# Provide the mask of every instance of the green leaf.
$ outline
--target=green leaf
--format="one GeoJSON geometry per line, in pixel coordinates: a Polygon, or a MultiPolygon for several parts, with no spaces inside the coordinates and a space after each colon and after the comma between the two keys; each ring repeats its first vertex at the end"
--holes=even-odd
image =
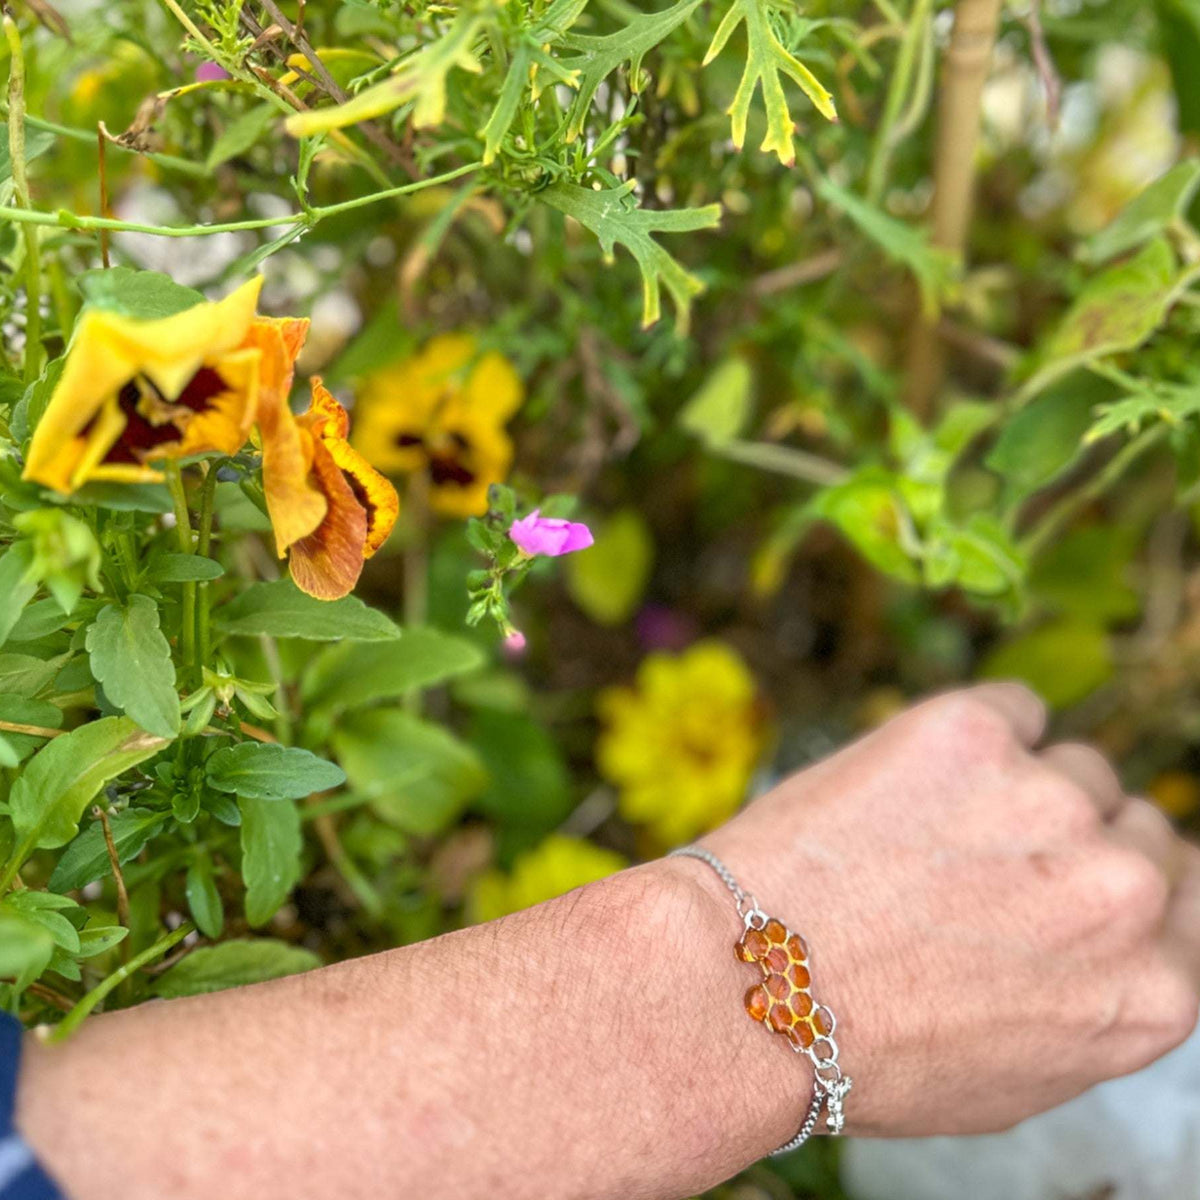
{"type": "Polygon", "coordinates": [[[1082,453],[1095,406],[1113,395],[1113,385],[1088,372],[1072,372],[1008,418],[985,459],[986,466],[1003,477],[1009,503],[1020,501],[1050,483],[1073,465],[1082,453]]]}
{"type": "Polygon", "coordinates": [[[793,123],[780,75],[790,77],[802,90],[822,116],[836,122],[837,116],[832,96],[811,71],[782,44],[771,25],[771,0],[734,0],[717,29],[701,65],[708,65],[718,56],[739,24],[745,24],[747,40],[746,66],[728,113],[731,117],[733,143],[739,150],[744,145],[748,115],[755,91],[761,85],[768,129],[759,150],[776,153],[782,164],[794,164],[793,123]]]}
{"type": "Polygon", "coordinates": [[[156,980],[153,990],[160,997],[171,998],[208,993],[300,973],[319,967],[322,963],[311,951],[272,939],[232,939],[217,946],[197,948],[156,980]]]}
{"type": "Polygon", "coordinates": [[[474,642],[431,628],[405,629],[402,639],[392,643],[363,645],[343,644],[324,651],[315,659],[303,678],[301,697],[310,709],[324,708],[332,710],[364,706],[378,700],[399,698],[416,689],[431,687],[480,669],[487,660],[483,652],[474,642]]]}
{"type": "Polygon", "coordinates": [[[31,698],[39,695],[48,687],[66,663],[69,656],[65,654],[48,659],[42,659],[33,655],[13,653],[0,653],[0,692],[10,693],[31,698]]]}
{"type": "Polygon", "coordinates": [[[161,750],[168,740],[147,733],[126,717],[105,717],[82,726],[51,741],[30,760],[12,788],[9,801],[12,819],[17,833],[19,862],[32,848],[53,849],[68,843],[75,835],[83,810],[104,784],[161,750]]]}
{"type": "Polygon", "coordinates": [[[649,527],[637,509],[630,507],[617,512],[598,529],[592,546],[568,557],[565,564],[565,575],[568,592],[576,605],[599,625],[616,626],[629,619],[640,605],[654,561],[654,543],[649,527]]]}
{"type": "Polygon", "coordinates": [[[1147,380],[1138,382],[1139,388],[1123,398],[1098,407],[1096,419],[1087,430],[1084,440],[1089,443],[1114,434],[1136,434],[1145,426],[1160,421],[1173,426],[1180,426],[1200,414],[1200,380],[1181,384],[1147,380]]]}
{"type": "Polygon", "coordinates": [[[14,643],[39,641],[64,628],[68,622],[85,622],[91,619],[97,609],[97,603],[88,599],[80,601],[69,616],[54,597],[45,597],[26,606],[9,634],[9,642],[14,643]]]}
{"type": "Polygon", "coordinates": [[[836,526],[856,547],[870,563],[889,575],[907,582],[916,582],[919,576],[913,557],[917,547],[915,531],[911,527],[911,519],[890,473],[874,468],[866,468],[844,482],[825,489],[814,496],[808,507],[810,515],[826,519],[836,526]]]}
{"type": "Polygon", "coordinates": [[[1050,623],[1016,637],[993,650],[983,662],[981,672],[985,678],[1016,679],[1026,683],[1036,691],[1055,709],[1065,708],[1082,700],[1112,676],[1114,665],[1111,639],[1103,626],[1089,621],[1066,618],[1050,623]]]}
{"type": "Polygon", "coordinates": [[[0,977],[15,977],[15,987],[18,992],[36,979],[46,968],[54,952],[55,942],[50,932],[41,924],[0,904],[0,977]]]}
{"type": "MultiPolygon", "coordinates": [[[[55,135],[50,131],[26,125],[24,131],[25,162],[30,162],[46,153],[55,144],[55,135]]],[[[7,122],[0,126],[0,185],[5,185],[0,191],[4,198],[3,203],[8,203],[11,196],[12,163],[7,122]]]]}
{"type": "Polygon", "coordinates": [[[278,910],[300,878],[302,837],[299,813],[293,802],[240,797],[238,803],[242,818],[240,833],[242,856],[241,871],[246,887],[245,910],[247,920],[253,926],[263,925],[278,910]]]}
{"type": "MultiPolygon", "coordinates": [[[[52,703],[0,692],[0,720],[20,724],[52,729],[61,727],[63,716],[62,710],[52,703]]],[[[29,734],[5,731],[4,737],[16,756],[16,762],[7,765],[15,765],[44,744],[47,738],[29,734]]]]}
{"type": "Polygon", "coordinates": [[[480,754],[490,776],[487,787],[473,802],[472,807],[510,826],[539,830],[554,828],[570,814],[572,800],[569,771],[562,752],[551,735],[540,725],[523,713],[510,713],[484,708],[476,711],[471,723],[471,741],[480,754]]]}
{"type": "Polygon", "coordinates": [[[222,902],[213,877],[212,861],[207,854],[201,853],[190,862],[186,875],[185,892],[191,914],[200,932],[213,939],[220,938],[224,923],[224,912],[222,902]]]}
{"type": "Polygon", "coordinates": [[[356,597],[349,596],[333,601],[318,600],[300,591],[289,578],[255,584],[213,613],[215,625],[227,633],[252,636],[261,635],[323,641],[377,641],[400,637],[400,629],[381,612],[368,607],[356,597]]]}
{"type": "Polygon", "coordinates": [[[278,115],[278,111],[273,106],[264,104],[247,110],[228,124],[213,143],[205,163],[205,170],[212,173],[217,166],[248,151],[268,132],[278,115]]]}
{"type": "Polygon", "coordinates": [[[1138,547],[1138,538],[1128,526],[1094,525],[1073,530],[1041,552],[1034,563],[1029,580],[1030,591],[1047,609],[1098,623],[1129,620],[1138,614],[1141,607],[1139,595],[1132,584],[1134,577],[1132,559],[1138,547]]]}
{"type": "Polygon", "coordinates": [[[128,936],[129,930],[120,925],[93,926],[79,932],[80,948],[77,957],[81,959],[87,959],[99,956],[116,946],[128,936]]]}
{"type": "Polygon", "coordinates": [[[354,790],[365,797],[380,816],[407,832],[429,836],[441,831],[459,815],[466,803],[485,788],[488,775],[477,754],[445,729],[398,710],[386,709],[351,713],[333,734],[333,746],[354,790]]]}
{"type": "Polygon", "coordinates": [[[156,272],[117,266],[84,271],[75,277],[86,304],[99,309],[138,319],[157,319],[184,311],[204,301],[204,296],[194,289],[177,284],[166,275],[156,272]]]}
{"type": "MultiPolygon", "coordinates": [[[[107,875],[111,868],[101,822],[96,820],[71,841],[58,860],[48,882],[50,890],[61,893],[76,889],[107,875]]],[[[133,859],[168,819],[169,813],[141,808],[130,808],[109,816],[109,825],[119,863],[123,865],[133,859]]]]}
{"type": "Polygon", "coordinates": [[[1136,349],[1161,325],[1174,299],[1179,278],[1175,255],[1167,241],[1160,237],[1149,242],[1133,257],[1092,277],[1034,357],[1037,369],[1021,388],[1021,397],[1026,400],[1075,367],[1109,355],[1136,349]]]}
{"type": "Polygon", "coordinates": [[[180,553],[164,553],[154,559],[147,573],[147,578],[156,583],[177,583],[215,580],[224,574],[224,569],[221,564],[206,556],[180,553]]]}
{"type": "Polygon", "coordinates": [[[133,593],[124,607],[111,604],[102,609],[85,635],[92,675],[102,684],[107,698],[150,733],[169,739],[179,734],[181,716],[170,647],[159,626],[158,606],[147,596],[133,593]]]}
{"type": "Polygon", "coordinates": [[[944,250],[931,245],[925,231],[895,218],[839,185],[826,175],[818,180],[818,194],[842,211],[855,225],[889,257],[909,269],[916,280],[922,299],[922,307],[926,316],[935,316],[952,289],[955,273],[955,259],[944,250]]]}
{"type": "Polygon", "coordinates": [[[679,416],[680,425],[710,446],[719,447],[740,436],[748,421],[753,408],[753,377],[748,363],[741,356],[733,355],[721,361],[708,375],[700,388],[685,405],[679,416]]]}
{"type": "Polygon", "coordinates": [[[36,593],[38,581],[31,569],[33,558],[32,545],[24,541],[13,546],[0,556],[0,647],[7,640],[26,606],[36,593]]]}
{"type": "Polygon", "coordinates": [[[55,943],[69,954],[77,954],[81,947],[78,930],[60,909],[68,905],[87,915],[74,902],[63,896],[26,888],[12,893],[6,900],[8,908],[43,926],[50,934],[55,943]]]}
{"type": "Polygon", "coordinates": [[[277,744],[247,741],[222,748],[208,758],[205,764],[206,779],[210,787],[245,798],[267,801],[284,801],[304,798],[314,793],[338,788],[345,780],[345,774],[337,765],[321,758],[304,749],[277,744]]]}
{"type": "Polygon", "coordinates": [[[425,44],[405,58],[388,78],[364,89],[343,103],[332,107],[312,109],[288,117],[284,127],[294,137],[307,137],[379,117],[413,100],[412,123],[417,128],[440,125],[445,117],[447,77],[454,68],[478,74],[482,67],[471,46],[482,25],[479,15],[467,7],[456,15],[448,30],[435,40],[425,44]]]}
{"type": "Polygon", "coordinates": [[[715,227],[720,221],[721,209],[718,203],[697,208],[666,210],[640,210],[630,196],[637,180],[631,180],[617,187],[595,190],[564,183],[554,183],[537,194],[539,199],[576,220],[596,235],[605,256],[611,261],[617,243],[624,245],[636,260],[643,279],[643,328],[652,325],[661,316],[661,287],[665,286],[676,305],[676,329],[682,335],[688,331],[691,299],[704,290],[703,282],[687,271],[652,238],[651,233],[686,232],[715,227]]]}
{"type": "Polygon", "coordinates": [[[955,585],[978,595],[998,595],[1015,591],[1024,580],[1027,564],[1003,526],[991,516],[977,512],[962,526],[940,518],[933,522],[927,531],[924,549],[925,577],[928,586],[937,588],[955,585]]]}
{"type": "Polygon", "coordinates": [[[1092,237],[1087,244],[1087,258],[1093,262],[1102,262],[1132,250],[1169,229],[1174,222],[1184,218],[1200,184],[1200,160],[1190,159],[1173,166],[1136,196],[1109,225],[1092,237]]]}
{"type": "Polygon", "coordinates": [[[576,52],[562,59],[560,64],[576,81],[577,90],[566,117],[565,138],[568,143],[574,142],[582,133],[595,93],[606,78],[624,64],[629,63],[628,77],[630,92],[636,95],[640,89],[641,64],[646,53],[661,42],[699,6],[700,0],[680,0],[675,4],[660,12],[633,15],[621,30],[604,36],[569,34],[564,39],[566,46],[576,52]]]}

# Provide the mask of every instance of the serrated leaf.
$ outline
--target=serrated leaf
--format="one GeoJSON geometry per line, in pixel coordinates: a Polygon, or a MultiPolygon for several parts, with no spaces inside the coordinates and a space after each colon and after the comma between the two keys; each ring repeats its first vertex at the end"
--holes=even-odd
{"type": "Polygon", "coordinates": [[[320,967],[320,959],[310,951],[273,939],[233,939],[216,946],[198,948],[158,978],[152,990],[160,997],[171,998],[208,993],[303,972],[320,967]]]}
{"type": "Polygon", "coordinates": [[[361,645],[343,644],[324,651],[312,664],[303,678],[301,697],[308,708],[342,709],[365,706],[378,700],[398,698],[418,688],[431,687],[482,668],[486,660],[483,652],[474,642],[431,628],[405,629],[403,637],[393,643],[361,645]]]}
{"type": "Polygon", "coordinates": [[[643,327],[653,324],[661,316],[661,289],[664,285],[675,303],[677,331],[682,335],[688,330],[691,299],[704,290],[704,284],[685,269],[650,235],[665,232],[685,232],[715,227],[719,222],[722,208],[716,204],[697,208],[669,210],[644,210],[637,207],[630,195],[637,182],[632,180],[618,187],[594,190],[564,183],[553,184],[538,193],[539,199],[576,220],[596,235],[605,256],[612,259],[617,243],[624,245],[634,257],[641,272],[643,284],[643,327]]]}
{"type": "Polygon", "coordinates": [[[276,744],[248,741],[220,749],[209,757],[205,764],[206,781],[211,788],[241,797],[267,801],[284,801],[304,798],[314,793],[339,787],[346,779],[340,767],[303,749],[276,744]]]}
{"type": "Polygon", "coordinates": [[[1140,389],[1110,403],[1101,405],[1096,410],[1096,419],[1086,431],[1085,441],[1092,442],[1117,433],[1135,434],[1147,425],[1161,421],[1175,427],[1200,414],[1200,381],[1180,384],[1146,380],[1140,389]]]}
{"type": "Polygon", "coordinates": [[[318,600],[300,591],[288,577],[276,581],[254,584],[213,613],[214,624],[226,633],[252,636],[261,635],[323,641],[377,641],[400,637],[401,630],[384,614],[367,606],[356,597],[348,596],[332,601],[318,600]]]}
{"type": "Polygon", "coordinates": [[[103,608],[87,631],[86,643],[92,675],[102,684],[108,700],[149,732],[164,738],[172,738],[178,735],[181,717],[169,644],[160,629],[157,604],[147,596],[133,593],[124,607],[112,604],[103,608]]]}
{"type": "Polygon", "coordinates": [[[299,879],[302,837],[299,813],[292,801],[270,801],[241,796],[238,803],[241,814],[240,839],[242,853],[241,872],[246,886],[245,911],[248,922],[253,926],[263,925],[277,911],[299,879]]]}
{"type": "Polygon", "coordinates": [[[601,83],[626,62],[631,93],[637,94],[642,61],[646,53],[661,42],[699,6],[700,0],[679,0],[676,4],[660,12],[639,14],[631,18],[622,29],[611,34],[600,36],[570,34],[564,39],[565,45],[576,53],[561,59],[561,66],[577,80],[577,89],[566,118],[565,138],[568,143],[575,141],[582,133],[593,98],[601,83]]]}
{"type": "Polygon", "coordinates": [[[710,64],[720,53],[739,24],[745,24],[747,43],[746,65],[729,110],[733,142],[739,150],[744,144],[748,115],[755,91],[761,86],[768,131],[760,147],[763,152],[775,152],[782,164],[794,164],[793,123],[780,75],[793,79],[824,118],[836,121],[837,115],[832,96],[809,69],[787,50],[772,29],[770,0],[733,0],[710,44],[702,65],[710,64]]]}
{"type": "Polygon", "coordinates": [[[11,789],[9,805],[19,844],[14,857],[22,861],[32,848],[53,849],[66,844],[75,836],[82,812],[103,785],[153,755],[169,741],[140,729],[132,720],[122,717],[107,717],[88,723],[51,741],[30,760],[11,789]]]}
{"type": "Polygon", "coordinates": [[[440,125],[445,115],[447,77],[455,68],[478,74],[482,67],[471,46],[482,27],[482,19],[474,12],[467,8],[456,15],[448,30],[434,41],[425,44],[401,62],[392,75],[336,106],[308,110],[289,117],[284,126],[293,137],[308,137],[381,116],[413,100],[412,123],[417,128],[440,125]]]}
{"type": "Polygon", "coordinates": [[[173,315],[203,302],[205,297],[194,289],[180,285],[166,275],[158,272],[117,266],[108,268],[96,268],[79,273],[75,279],[87,305],[137,319],[155,319],[173,315]]]}

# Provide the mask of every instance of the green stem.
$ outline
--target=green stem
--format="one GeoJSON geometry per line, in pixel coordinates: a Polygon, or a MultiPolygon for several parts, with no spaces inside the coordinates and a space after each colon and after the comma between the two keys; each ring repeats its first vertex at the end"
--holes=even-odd
{"type": "MultiPolygon", "coordinates": [[[[190,684],[196,672],[196,609],[197,585],[193,580],[181,584],[182,613],[181,619],[180,644],[185,683],[190,684]]],[[[181,553],[194,554],[194,548],[191,521],[181,469],[177,461],[169,459],[166,464],[166,479],[174,507],[177,539],[181,553]]]]}
{"type": "Polygon", "coordinates": [[[162,956],[195,930],[195,925],[189,920],[150,946],[111,974],[83,997],[78,1002],[46,1038],[47,1043],[58,1043],[66,1040],[103,999],[125,980],[148,963],[162,956]]]}
{"type": "MultiPolygon", "coordinates": [[[[3,21],[5,35],[10,51],[10,68],[8,90],[8,141],[14,194],[18,208],[27,211],[32,209],[26,170],[25,137],[25,71],[20,33],[15,21],[5,13],[3,21]]],[[[30,224],[24,227],[26,283],[26,334],[24,356],[24,378],[27,384],[37,379],[41,370],[41,272],[36,229],[30,224]]]]}
{"type": "Polygon", "coordinates": [[[917,50],[924,37],[925,26],[930,18],[932,0],[915,0],[889,85],[882,115],[875,138],[868,170],[865,196],[869,203],[877,206],[885,190],[890,159],[895,145],[895,129],[904,101],[908,95],[917,50]]]}
{"type": "MultiPolygon", "coordinates": [[[[208,463],[200,495],[199,517],[196,541],[196,554],[206,557],[210,556],[214,514],[215,487],[218,481],[217,462],[208,463]]],[[[203,667],[208,665],[211,645],[211,593],[209,580],[199,583],[197,623],[197,655],[199,664],[203,667]]]]}
{"type": "Polygon", "coordinates": [[[1164,422],[1145,430],[1126,444],[1084,485],[1069,494],[1051,508],[1019,545],[1024,556],[1031,560],[1081,511],[1090,503],[1104,494],[1142,454],[1162,440],[1169,429],[1164,422]]]}
{"type": "Polygon", "coordinates": [[[429,178],[372,193],[334,204],[314,207],[305,212],[279,217],[259,218],[220,223],[177,226],[156,225],[83,215],[63,210],[52,213],[11,206],[0,206],[0,219],[20,224],[54,226],[80,231],[101,230],[142,233],[158,236],[178,238],[205,236],[218,233],[254,230],[289,224],[311,227],[323,219],[385,200],[394,198],[443,184],[480,169],[484,164],[475,162],[429,178]]]}

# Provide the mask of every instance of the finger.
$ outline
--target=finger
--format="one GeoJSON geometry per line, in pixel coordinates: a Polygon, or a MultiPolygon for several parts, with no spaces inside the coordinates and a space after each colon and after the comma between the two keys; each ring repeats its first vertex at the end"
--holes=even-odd
{"type": "Polygon", "coordinates": [[[1141,798],[1133,798],[1123,804],[1107,826],[1107,833],[1110,838],[1141,853],[1162,870],[1172,884],[1178,884],[1182,876],[1186,851],[1189,847],[1175,832],[1168,818],[1153,804],[1141,798]]]}
{"type": "Polygon", "coordinates": [[[1167,913],[1165,933],[1168,947],[1200,987],[1200,847],[1181,841],[1180,859],[1176,886],[1167,913]]]}
{"type": "Polygon", "coordinates": [[[1023,744],[1030,748],[1039,741],[1045,729],[1047,718],[1046,705],[1039,696],[1023,684],[1005,681],[976,685],[968,690],[968,694],[992,707],[1008,721],[1023,744]]]}
{"type": "Polygon", "coordinates": [[[1049,747],[1038,755],[1042,761],[1077,784],[1092,797],[1104,819],[1114,818],[1126,803],[1126,797],[1118,777],[1106,758],[1092,746],[1080,743],[1064,743],[1049,747]]]}

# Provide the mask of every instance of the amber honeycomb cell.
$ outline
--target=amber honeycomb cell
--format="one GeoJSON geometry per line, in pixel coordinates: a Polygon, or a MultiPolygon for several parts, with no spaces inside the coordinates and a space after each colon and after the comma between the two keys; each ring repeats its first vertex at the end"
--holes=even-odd
{"type": "Polygon", "coordinates": [[[769,919],[761,929],[748,929],[735,947],[736,957],[741,961],[758,965],[763,975],[763,980],[747,991],[744,1002],[748,1015],[771,1030],[784,1036],[801,1050],[810,1047],[818,1036],[828,1035],[831,1027],[825,1012],[817,1008],[810,991],[811,975],[807,964],[808,948],[803,938],[788,929],[776,919],[769,919]]]}

